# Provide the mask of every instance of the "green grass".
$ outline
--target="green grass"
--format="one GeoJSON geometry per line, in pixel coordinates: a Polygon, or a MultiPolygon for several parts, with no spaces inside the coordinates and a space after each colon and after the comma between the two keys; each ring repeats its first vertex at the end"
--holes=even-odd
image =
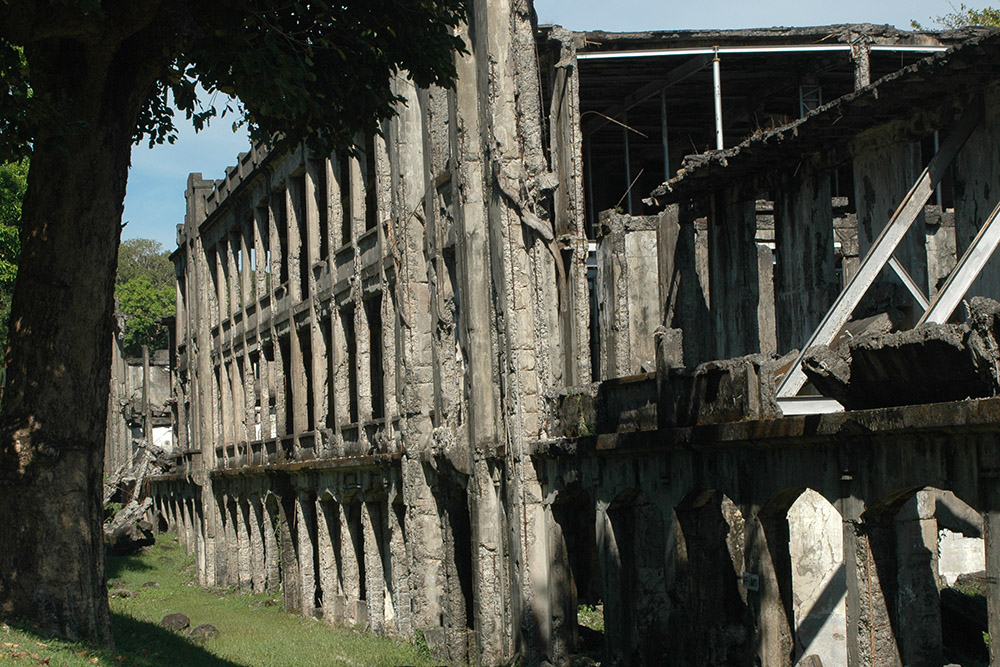
{"type": "Polygon", "coordinates": [[[70,667],[97,665],[151,667],[163,665],[207,665],[217,667],[239,665],[296,666],[323,665],[379,666],[434,665],[425,651],[411,644],[355,630],[332,628],[318,621],[281,611],[280,596],[238,594],[233,592],[202,589],[192,582],[195,575],[193,563],[177,545],[172,534],[161,535],[157,544],[140,557],[109,557],[108,574],[113,627],[117,645],[115,652],[44,637],[14,623],[0,624],[0,665],[66,665],[70,667]],[[192,627],[209,622],[219,630],[219,636],[198,646],[181,633],[174,633],[159,626],[160,619],[173,612],[188,615],[192,627]],[[119,589],[132,593],[126,598],[114,594],[119,589]],[[156,587],[142,587],[149,581],[160,584],[156,587]]]}

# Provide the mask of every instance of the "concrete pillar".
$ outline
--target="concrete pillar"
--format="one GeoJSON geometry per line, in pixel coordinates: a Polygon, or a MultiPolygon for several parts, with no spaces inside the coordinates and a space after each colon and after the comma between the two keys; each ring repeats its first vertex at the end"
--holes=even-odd
{"type": "Polygon", "coordinates": [[[238,516],[236,501],[232,495],[227,495],[223,506],[225,514],[225,550],[226,568],[225,585],[231,587],[240,586],[240,536],[237,526],[238,516]]]}
{"type": "MultiPolygon", "coordinates": [[[[746,527],[746,572],[758,575],[758,590],[753,594],[748,593],[748,602],[752,611],[756,613],[757,627],[757,654],[760,664],[778,667],[791,667],[795,654],[791,561],[788,550],[789,538],[788,524],[783,507],[778,509],[774,514],[760,515],[749,520],[746,527]]],[[[752,516],[746,510],[745,516],[752,516]]]]}
{"type": "Polygon", "coordinates": [[[761,348],[758,321],[759,290],[758,253],[755,239],[756,231],[756,214],[754,197],[733,186],[713,197],[708,229],[710,305],[715,343],[715,357],[721,359],[759,352],[761,348]]]}
{"type": "Polygon", "coordinates": [[[310,492],[298,491],[296,498],[295,508],[297,524],[299,580],[299,584],[302,595],[301,613],[305,616],[313,616],[317,609],[316,591],[317,587],[317,574],[314,568],[315,558],[313,536],[316,524],[315,498],[310,492]]]}
{"type": "Polygon", "coordinates": [[[304,198],[302,216],[304,214],[306,235],[303,249],[306,254],[305,266],[308,271],[307,282],[309,295],[315,293],[315,278],[312,267],[320,258],[320,206],[325,204],[326,193],[319,190],[321,180],[318,172],[319,168],[325,170],[325,161],[318,163],[308,157],[305,161],[306,170],[304,177],[304,198]]]}
{"type": "Polygon", "coordinates": [[[833,220],[830,172],[804,167],[798,174],[788,178],[783,182],[775,197],[775,231],[777,251],[774,277],[777,323],[777,350],[780,355],[803,346],[818,325],[838,293],[834,253],[833,220]]]}
{"type": "Polygon", "coordinates": [[[394,613],[391,602],[391,591],[386,590],[383,567],[384,519],[383,502],[375,500],[362,503],[361,518],[365,549],[364,553],[369,627],[376,632],[384,632],[388,623],[393,620],[394,613]]]}
{"type": "Polygon", "coordinates": [[[341,549],[341,577],[345,600],[345,623],[367,625],[367,605],[364,601],[366,584],[364,573],[365,553],[364,537],[361,518],[361,503],[355,500],[340,505],[342,542],[341,549]]]}
{"type": "Polygon", "coordinates": [[[255,258],[255,282],[256,298],[260,301],[268,292],[269,287],[270,269],[268,253],[270,238],[268,207],[264,206],[257,206],[254,210],[253,242],[255,258]]]}
{"type": "MultiPolygon", "coordinates": [[[[956,247],[960,258],[1000,200],[1000,168],[995,157],[1000,147],[1000,89],[994,85],[984,93],[985,115],[953,162],[956,247]]],[[[987,263],[980,275],[966,294],[966,299],[976,296],[985,296],[1000,300],[1000,256],[994,254],[987,263]]]]}
{"type": "Polygon", "coordinates": [[[276,383],[274,365],[274,337],[264,337],[268,332],[261,332],[261,338],[259,344],[260,353],[259,358],[259,370],[260,376],[259,381],[260,403],[261,439],[265,440],[275,437],[277,433],[276,424],[272,417],[272,403],[275,402],[274,393],[276,383]]]}
{"type": "Polygon", "coordinates": [[[236,522],[238,553],[238,577],[240,589],[249,590],[252,585],[253,574],[252,567],[252,547],[250,530],[244,509],[247,501],[239,497],[235,497],[233,506],[236,522]]]}
{"type": "MultiPolygon", "coordinates": [[[[281,579],[285,611],[302,613],[303,607],[303,593],[301,583],[298,551],[300,547],[299,543],[298,532],[303,529],[301,524],[296,520],[297,504],[294,492],[286,485],[282,485],[281,493],[278,497],[278,503],[280,539],[279,546],[281,575],[281,579]]],[[[308,605],[312,606],[311,598],[308,605]]]]}
{"type": "Polygon", "coordinates": [[[251,218],[243,220],[238,230],[241,256],[242,260],[241,264],[240,279],[241,305],[244,310],[255,301],[254,294],[254,275],[256,267],[251,260],[251,250],[254,250],[254,237],[255,221],[251,218]]]}
{"type": "Polygon", "coordinates": [[[240,310],[242,301],[240,292],[241,278],[235,255],[240,251],[239,238],[231,232],[227,235],[225,246],[227,248],[226,269],[226,274],[228,293],[228,308],[226,312],[226,317],[230,318],[240,310]]]}
{"type": "Polygon", "coordinates": [[[260,518],[262,525],[262,536],[264,548],[264,591],[276,591],[281,585],[280,558],[278,540],[280,534],[276,529],[278,525],[278,507],[273,495],[262,500],[260,504],[255,504],[254,508],[260,518]]]}
{"type": "Polygon", "coordinates": [[[692,367],[713,357],[713,351],[711,331],[712,322],[698,270],[695,224],[688,205],[670,204],[660,216],[657,235],[660,307],[664,326],[686,332],[682,339],[684,358],[677,362],[692,367]]]}
{"type": "Polygon", "coordinates": [[[317,545],[319,570],[317,574],[323,594],[323,620],[333,626],[342,622],[343,602],[343,593],[339,586],[338,569],[339,554],[335,550],[340,548],[339,506],[327,491],[322,497],[317,498],[316,505],[317,534],[318,538],[317,545]]]}
{"type": "Polygon", "coordinates": [[[297,191],[298,185],[296,176],[288,179],[285,190],[287,232],[287,253],[286,260],[288,269],[289,285],[289,293],[292,303],[296,303],[302,300],[304,296],[301,287],[301,254],[307,250],[304,246],[305,239],[301,238],[300,229],[301,219],[303,215],[302,204],[300,197],[301,192],[297,191]]]}
{"type": "Polygon", "coordinates": [[[302,347],[302,338],[298,330],[293,329],[289,334],[290,342],[291,361],[290,365],[291,375],[286,385],[287,390],[291,392],[293,414],[292,419],[293,432],[297,434],[303,433],[309,430],[308,415],[308,403],[310,399],[308,392],[307,372],[304,361],[305,356],[302,347]]]}
{"type": "MultiPolygon", "coordinates": [[[[887,145],[876,145],[855,156],[853,161],[860,257],[865,256],[906,195],[921,172],[919,144],[893,142],[887,145]]],[[[895,307],[902,311],[903,325],[912,326],[921,313],[913,298],[888,266],[869,291],[867,302],[869,308],[881,313],[895,307]],[[878,287],[885,284],[880,295],[878,287]]],[[[926,296],[928,289],[927,277],[926,228],[923,212],[917,217],[896,250],[895,255],[926,296]]]]}
{"type": "Polygon", "coordinates": [[[896,560],[897,571],[895,601],[898,631],[897,639],[903,663],[917,667],[944,665],[940,597],[938,585],[938,525],[935,517],[937,493],[934,489],[923,489],[901,507],[895,518],[896,560]]]}
{"type": "Polygon", "coordinates": [[[411,596],[409,560],[407,550],[407,536],[405,530],[406,507],[401,501],[388,504],[388,541],[387,550],[391,573],[387,585],[392,592],[391,599],[395,613],[395,624],[386,629],[405,637],[410,636],[414,630],[411,624],[411,596]]]}
{"type": "MultiPolygon", "coordinates": [[[[207,579],[208,555],[205,534],[205,517],[202,508],[201,496],[197,496],[191,499],[195,520],[195,532],[197,536],[196,563],[196,567],[200,586],[208,586],[207,579]]],[[[199,487],[194,490],[199,493],[199,487]]]]}

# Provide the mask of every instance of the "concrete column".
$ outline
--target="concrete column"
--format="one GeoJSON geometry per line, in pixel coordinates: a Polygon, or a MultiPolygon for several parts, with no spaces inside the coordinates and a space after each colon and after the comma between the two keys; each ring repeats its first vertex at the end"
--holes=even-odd
{"type": "MultiPolygon", "coordinates": [[[[300,574],[299,557],[298,551],[300,547],[298,533],[303,527],[301,523],[296,520],[297,504],[294,493],[288,485],[283,485],[278,500],[280,539],[279,547],[280,557],[281,579],[285,611],[302,613],[304,608],[300,574]]],[[[312,600],[310,599],[307,606],[312,607],[312,600]]]]}
{"type": "Polygon", "coordinates": [[[287,260],[283,255],[283,251],[281,243],[281,236],[277,226],[285,219],[286,195],[285,190],[283,189],[272,193],[268,208],[268,229],[270,256],[270,293],[272,297],[272,309],[275,305],[273,297],[276,290],[281,286],[282,264],[287,260]]]}
{"type": "Polygon", "coordinates": [[[269,218],[267,206],[257,206],[254,210],[254,222],[253,241],[255,252],[255,274],[256,296],[258,301],[268,294],[270,267],[267,255],[270,242],[269,218]]]}
{"type": "MultiPolygon", "coordinates": [[[[795,652],[791,562],[788,549],[789,533],[787,520],[782,510],[778,515],[764,515],[748,519],[746,530],[746,572],[758,575],[759,589],[754,596],[748,593],[748,605],[756,614],[758,636],[756,642],[760,664],[778,667],[791,667],[795,652]]],[[[745,511],[745,516],[751,517],[750,511],[745,511]]]]}
{"type": "Polygon", "coordinates": [[[237,538],[237,550],[238,582],[241,589],[246,590],[251,589],[253,576],[252,565],[252,548],[250,532],[247,517],[244,512],[245,500],[237,496],[232,503],[232,511],[234,515],[237,538]]]}
{"type": "Polygon", "coordinates": [[[262,536],[264,547],[264,591],[276,591],[281,585],[280,560],[278,540],[278,534],[276,528],[278,521],[278,510],[272,495],[271,506],[265,498],[254,508],[260,518],[262,527],[262,536]]]}
{"type": "Polygon", "coordinates": [[[304,250],[307,254],[307,260],[305,264],[309,273],[308,277],[309,293],[315,293],[315,277],[312,270],[313,265],[320,259],[320,215],[319,206],[325,203],[326,193],[318,192],[320,181],[317,169],[325,169],[325,162],[318,164],[313,160],[307,158],[305,162],[306,170],[304,177],[304,209],[306,236],[304,240],[304,250]]]}
{"type": "MultiPolygon", "coordinates": [[[[329,408],[329,392],[333,390],[330,386],[328,349],[320,321],[322,314],[314,308],[310,311],[309,326],[309,333],[311,349],[310,364],[311,385],[312,393],[308,399],[312,404],[313,423],[309,427],[318,431],[326,426],[329,408]]],[[[322,455],[320,451],[321,442],[316,441],[317,456],[322,455]]]]}
{"type": "MultiPolygon", "coordinates": [[[[236,355],[242,355],[243,349],[235,353],[229,367],[232,390],[233,428],[233,442],[240,443],[250,440],[247,425],[247,415],[243,357],[236,355]]],[[[237,447],[237,457],[241,448],[237,447]]]]}
{"type": "Polygon", "coordinates": [[[900,508],[895,520],[896,562],[897,571],[895,603],[898,626],[897,641],[904,664],[916,667],[929,667],[944,664],[940,597],[938,585],[938,526],[935,518],[937,491],[926,489],[920,491],[900,508]]]}
{"type": "Polygon", "coordinates": [[[308,492],[298,491],[295,506],[297,524],[299,579],[299,583],[302,594],[301,612],[303,616],[313,616],[317,608],[316,592],[317,582],[314,566],[315,560],[313,535],[316,524],[315,501],[314,497],[308,492]]]}
{"type": "Polygon", "coordinates": [[[400,502],[388,504],[388,536],[387,557],[390,564],[391,576],[387,579],[392,595],[391,599],[395,613],[395,625],[386,627],[388,631],[397,633],[405,638],[413,633],[411,622],[411,595],[409,573],[409,559],[407,551],[407,537],[405,530],[406,507],[400,502]]]}
{"type": "MultiPolygon", "coordinates": [[[[953,165],[956,246],[959,258],[965,252],[977,233],[1000,200],[1000,166],[995,158],[1000,147],[1000,90],[995,85],[984,93],[985,113],[984,117],[957,156],[953,165]]],[[[994,253],[966,295],[966,299],[976,296],[985,296],[1000,300],[1000,256],[994,253]]]]}
{"type": "Polygon", "coordinates": [[[289,293],[292,304],[302,300],[303,296],[301,288],[301,253],[306,250],[303,246],[305,239],[301,239],[300,228],[300,218],[303,214],[302,203],[298,197],[299,193],[293,193],[293,189],[297,186],[293,183],[294,177],[287,182],[285,190],[287,230],[287,261],[289,281],[289,293]]]}
{"type": "Polygon", "coordinates": [[[236,525],[236,519],[235,502],[231,496],[225,495],[221,507],[223,512],[224,530],[224,546],[225,570],[224,585],[232,587],[239,586],[239,540],[236,525]]]}
{"type": "Polygon", "coordinates": [[[364,537],[361,519],[361,503],[355,500],[340,505],[341,534],[342,538],[341,553],[341,580],[345,598],[345,623],[367,625],[367,605],[363,602],[365,598],[364,593],[364,537]]]}
{"type": "Polygon", "coordinates": [[[715,342],[715,358],[724,359],[759,352],[761,348],[758,321],[759,290],[758,253],[755,239],[756,231],[756,211],[754,198],[733,186],[713,197],[708,229],[710,304],[715,342]]]}
{"type": "MultiPolygon", "coordinates": [[[[858,226],[859,254],[863,259],[921,172],[920,145],[896,142],[888,145],[874,145],[854,157],[854,184],[858,226]]],[[[903,326],[913,326],[921,311],[890,268],[886,268],[869,291],[868,306],[883,313],[894,307],[902,311],[903,326]]],[[[916,219],[896,250],[895,255],[926,296],[928,289],[927,279],[926,228],[923,212],[916,219]]]]}
{"type": "Polygon", "coordinates": [[[369,625],[374,632],[384,632],[388,622],[392,622],[394,615],[390,593],[386,588],[384,576],[382,552],[384,541],[384,504],[380,501],[367,501],[362,504],[361,517],[365,548],[364,554],[369,625]]]}
{"type": "Polygon", "coordinates": [[[333,626],[342,622],[343,602],[339,584],[337,567],[339,558],[335,551],[340,545],[339,507],[327,491],[324,496],[316,500],[317,544],[319,570],[317,574],[323,594],[323,620],[333,626]]]}
{"type": "MultiPolygon", "coordinates": [[[[202,508],[202,502],[200,497],[197,496],[191,500],[195,521],[195,532],[197,536],[197,547],[195,555],[198,575],[199,585],[204,586],[208,586],[207,576],[208,554],[206,545],[205,530],[205,517],[202,508]]],[[[196,492],[200,490],[196,488],[196,492]]]]}
{"type": "MultiPolygon", "coordinates": [[[[218,364],[221,412],[217,417],[221,423],[221,440],[219,444],[226,445],[234,441],[233,408],[231,373],[231,361],[225,360],[218,364]]],[[[227,460],[229,456],[228,448],[226,448],[223,455],[227,460]]]]}
{"type": "MultiPolygon", "coordinates": [[[[286,415],[287,403],[285,396],[290,389],[290,379],[285,377],[285,362],[284,358],[286,351],[282,349],[281,341],[272,331],[273,339],[274,362],[271,366],[273,380],[275,412],[275,436],[282,436],[289,435],[286,427],[288,420],[286,415]]],[[[290,342],[287,354],[290,354],[290,342]]],[[[293,331],[289,336],[294,337],[293,331]]]]}
{"type": "Polygon", "coordinates": [[[240,248],[240,243],[237,236],[231,232],[227,234],[226,246],[227,250],[226,267],[226,274],[228,293],[228,307],[225,316],[230,318],[240,310],[242,301],[240,292],[241,278],[236,259],[236,255],[240,248]]]}
{"type": "MultiPolygon", "coordinates": [[[[986,592],[988,612],[988,629],[990,637],[1000,637],[1000,577],[995,576],[1000,570],[1000,485],[995,471],[991,471],[991,477],[981,476],[980,481],[981,493],[987,502],[987,509],[984,513],[984,532],[986,567],[987,576],[986,581],[986,592]]],[[[1000,642],[991,640],[989,648],[991,665],[1000,664],[1000,642]]]]}
{"type": "Polygon", "coordinates": [[[775,231],[777,252],[774,272],[777,318],[777,351],[782,354],[802,346],[813,332],[833,302],[838,291],[834,255],[833,222],[830,172],[804,167],[798,174],[784,181],[775,198],[775,231]]]}
{"type": "Polygon", "coordinates": [[[303,433],[311,429],[308,420],[308,402],[310,398],[308,394],[308,384],[300,335],[299,331],[293,329],[290,333],[291,375],[286,386],[292,397],[292,421],[293,431],[297,434],[303,433]]]}
{"type": "Polygon", "coordinates": [[[244,310],[253,303],[255,266],[251,259],[251,249],[254,249],[254,237],[255,221],[251,218],[243,221],[239,229],[239,238],[242,262],[240,280],[241,304],[244,310]]]}
{"type": "Polygon", "coordinates": [[[682,330],[685,334],[682,338],[684,359],[674,362],[692,367],[713,357],[713,351],[711,329],[712,321],[699,275],[696,247],[696,231],[689,204],[670,204],[660,216],[657,236],[660,306],[664,327],[682,330]]]}
{"type": "Polygon", "coordinates": [[[261,332],[262,336],[259,344],[260,353],[259,360],[260,377],[259,381],[260,401],[261,439],[266,440],[276,436],[276,425],[272,422],[271,407],[276,383],[274,367],[274,339],[270,337],[262,337],[267,332],[261,332]],[[269,355],[272,360],[267,360],[269,355]]]}

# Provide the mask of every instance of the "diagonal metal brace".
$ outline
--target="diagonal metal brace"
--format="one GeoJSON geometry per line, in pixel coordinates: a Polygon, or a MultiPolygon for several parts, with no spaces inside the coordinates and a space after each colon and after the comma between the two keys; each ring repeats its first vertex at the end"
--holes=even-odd
{"type": "Polygon", "coordinates": [[[1000,243],[1000,204],[997,205],[959,262],[949,275],[947,280],[919,321],[918,325],[926,322],[943,323],[949,319],[1000,243]]]}
{"type": "Polygon", "coordinates": [[[778,387],[777,394],[779,398],[795,396],[807,380],[800,366],[809,348],[818,345],[828,345],[851,317],[854,310],[892,256],[896,248],[926,204],[947,169],[982,118],[982,105],[977,103],[970,106],[960,119],[898,207],[868,252],[855,275],[840,294],[815,331],[800,351],[793,365],[778,387]]]}

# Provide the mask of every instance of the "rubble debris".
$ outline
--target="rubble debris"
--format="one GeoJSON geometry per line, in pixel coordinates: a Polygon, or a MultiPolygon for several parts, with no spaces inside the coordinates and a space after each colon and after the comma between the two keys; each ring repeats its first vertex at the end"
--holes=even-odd
{"type": "Polygon", "coordinates": [[[1000,394],[1000,345],[996,342],[1000,327],[1000,302],[976,296],[968,304],[968,321],[960,324],[939,324],[927,323],[906,331],[863,335],[853,338],[838,351],[822,346],[810,348],[803,362],[803,369],[807,377],[822,394],[839,402],[848,410],[888,407],[988,397],[1000,394]]]}
{"type": "Polygon", "coordinates": [[[731,359],[705,362],[692,369],[682,368],[671,369],[667,381],[660,389],[658,409],[658,420],[661,427],[733,422],[761,419],[773,419],[781,416],[772,379],[778,362],[765,355],[755,354],[731,359]]]}
{"type": "Polygon", "coordinates": [[[167,473],[174,468],[176,459],[160,447],[140,444],[134,453],[132,459],[105,480],[104,489],[105,515],[111,515],[104,525],[105,541],[109,553],[116,555],[126,555],[134,553],[141,548],[155,544],[154,525],[144,518],[152,506],[151,498],[139,499],[139,493],[147,476],[167,473]],[[118,512],[108,511],[119,504],[123,506],[118,512]]]}
{"type": "Polygon", "coordinates": [[[105,542],[109,554],[116,555],[129,555],[144,547],[153,545],[155,541],[153,525],[143,517],[152,506],[152,498],[146,498],[141,501],[133,501],[119,512],[104,526],[105,542]]]}

